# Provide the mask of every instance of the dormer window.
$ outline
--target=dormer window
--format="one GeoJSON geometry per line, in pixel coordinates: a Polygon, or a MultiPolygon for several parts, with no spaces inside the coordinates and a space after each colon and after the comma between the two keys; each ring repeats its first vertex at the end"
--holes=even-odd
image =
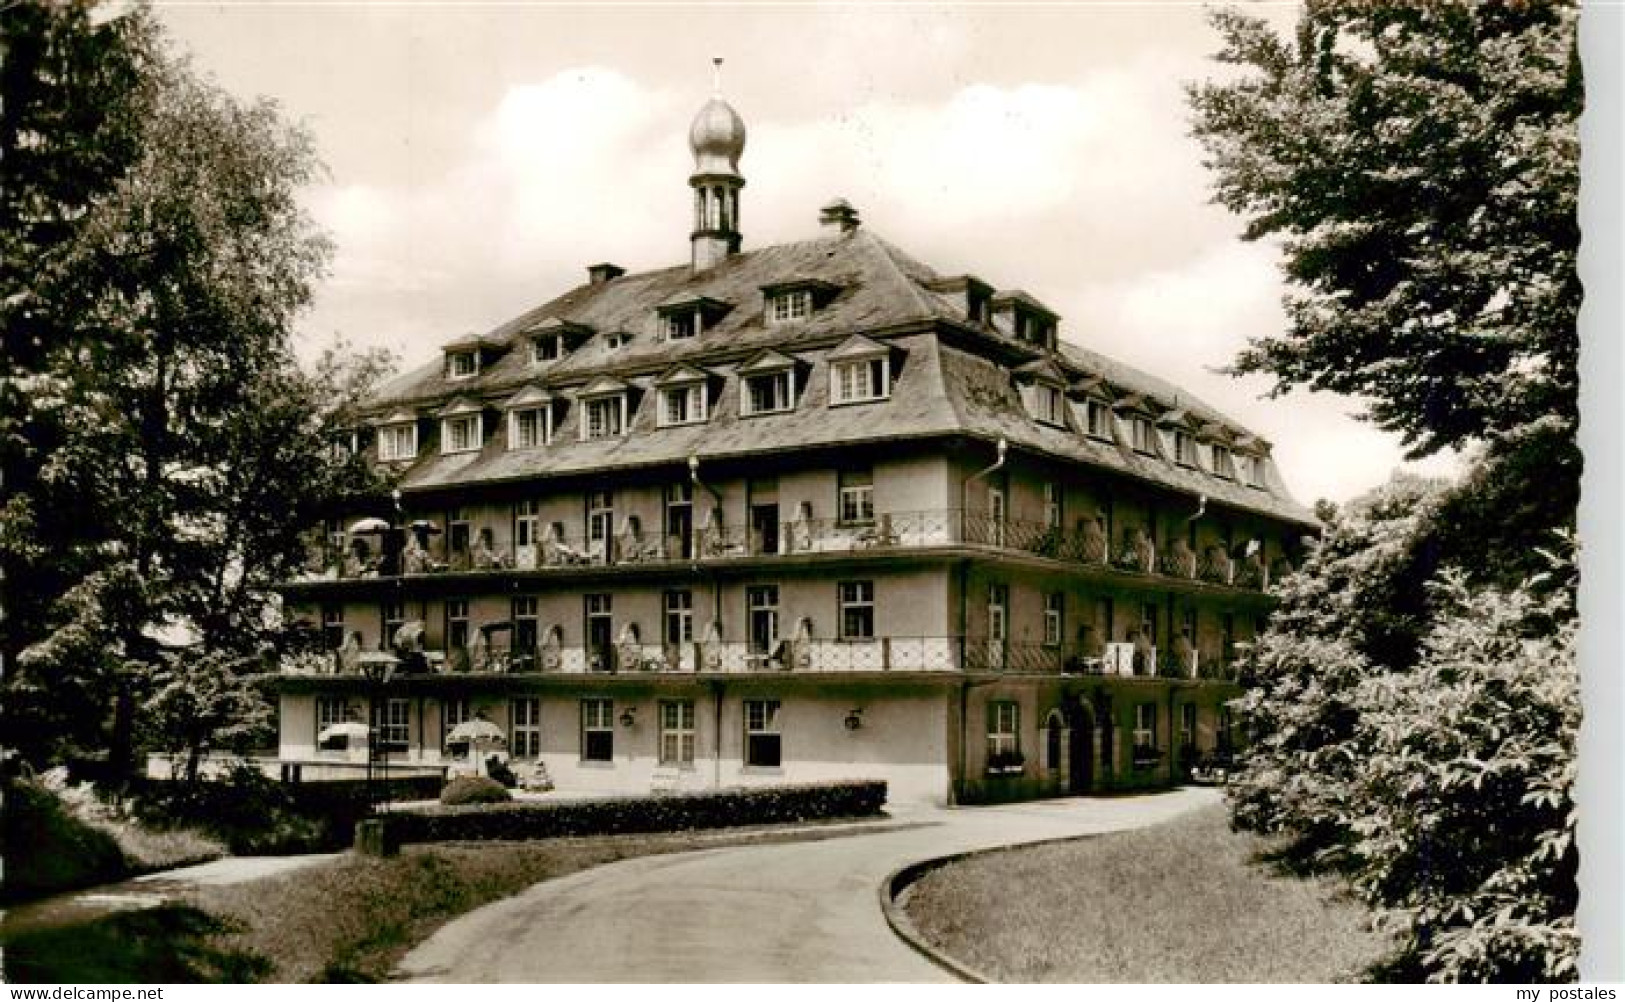
{"type": "Polygon", "coordinates": [[[890,394],[890,360],[885,354],[869,358],[841,361],[831,365],[831,403],[838,404],[867,402],[888,398],[890,394]]]}
{"type": "Polygon", "coordinates": [[[1253,455],[1242,456],[1242,474],[1247,485],[1256,488],[1262,488],[1266,487],[1265,462],[1263,456],[1253,455]]]}
{"type": "Polygon", "coordinates": [[[380,460],[386,462],[408,461],[415,458],[417,451],[417,423],[413,421],[385,425],[379,429],[378,439],[380,460]]]}
{"type": "Polygon", "coordinates": [[[1172,432],[1175,462],[1179,465],[1189,467],[1196,467],[1198,463],[1195,438],[1187,431],[1180,429],[1176,429],[1172,432]]]}
{"type": "Polygon", "coordinates": [[[748,416],[790,411],[794,406],[794,379],[792,370],[786,369],[780,371],[749,376],[744,379],[742,384],[743,400],[743,413],[748,416]]]}
{"type": "Polygon", "coordinates": [[[804,319],[812,313],[812,300],[811,291],[804,289],[777,292],[769,300],[768,316],[771,322],[780,323],[804,319]]]}
{"type": "Polygon", "coordinates": [[[1047,384],[1039,383],[1032,387],[1031,394],[1033,415],[1038,422],[1064,428],[1063,395],[1060,388],[1047,384]]]}
{"type": "Polygon", "coordinates": [[[683,340],[695,337],[698,332],[698,312],[669,313],[664,319],[664,336],[667,341],[683,340]]]}
{"type": "Polygon", "coordinates": [[[445,418],[442,423],[442,453],[449,454],[476,451],[480,449],[482,442],[482,420],[480,414],[474,413],[445,418]]]}
{"type": "Polygon", "coordinates": [[[669,427],[703,423],[707,420],[707,403],[704,383],[697,382],[684,385],[666,387],[661,392],[661,403],[659,415],[660,427],[669,427]]]}
{"type": "Polygon", "coordinates": [[[581,437],[585,440],[615,437],[623,434],[626,429],[626,398],[624,394],[586,400],[583,407],[581,437]]]}
{"type": "Polygon", "coordinates": [[[475,351],[458,351],[447,353],[447,376],[451,379],[464,379],[471,378],[477,375],[479,371],[479,354],[475,351]]]}
{"type": "Polygon", "coordinates": [[[537,364],[560,359],[564,353],[562,335],[536,337],[532,342],[532,362],[537,364]]]}
{"type": "Polygon", "coordinates": [[[1112,437],[1110,408],[1105,402],[1094,399],[1088,399],[1085,404],[1086,433],[1089,437],[1106,441],[1110,441],[1112,437]]]}
{"type": "Polygon", "coordinates": [[[1228,447],[1215,443],[1212,447],[1212,471],[1215,476],[1225,479],[1234,479],[1236,474],[1233,455],[1228,447]]]}
{"type": "Polygon", "coordinates": [[[1065,408],[1065,377],[1050,361],[1040,359],[1015,369],[1015,376],[1023,403],[1031,416],[1040,423],[1057,427],[1066,427],[1065,408]]]}
{"type": "Polygon", "coordinates": [[[546,444],[551,440],[551,410],[545,406],[524,408],[511,411],[509,417],[509,449],[537,448],[546,444]]]}
{"type": "Polygon", "coordinates": [[[1135,415],[1130,419],[1131,441],[1132,448],[1137,452],[1148,455],[1155,455],[1157,451],[1155,443],[1156,433],[1151,419],[1143,415],[1135,415]]]}
{"type": "Polygon", "coordinates": [[[608,334],[605,339],[606,347],[610,350],[617,350],[627,345],[632,341],[632,335],[628,332],[621,331],[608,334]]]}

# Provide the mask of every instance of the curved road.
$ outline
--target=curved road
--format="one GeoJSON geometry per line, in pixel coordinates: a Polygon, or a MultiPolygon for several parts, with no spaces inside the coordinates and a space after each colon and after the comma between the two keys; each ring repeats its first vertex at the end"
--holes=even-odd
{"type": "Polygon", "coordinates": [[[891,812],[901,820],[929,822],[928,826],[808,842],[723,848],[626,860],[540,884],[452,921],[402,959],[396,981],[456,983],[947,982],[951,976],[910,949],[887,926],[876,895],[879,884],[891,871],[915,861],[973,849],[1148,826],[1220,799],[1216,790],[1185,789],[1133,798],[1052,800],[984,808],[938,809],[908,806],[891,812]]]}

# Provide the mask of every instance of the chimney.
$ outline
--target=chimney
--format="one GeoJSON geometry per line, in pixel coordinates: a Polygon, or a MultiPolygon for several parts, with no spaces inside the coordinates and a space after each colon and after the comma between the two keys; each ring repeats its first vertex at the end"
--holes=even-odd
{"type": "Polygon", "coordinates": [[[589,266],[587,270],[591,285],[602,285],[625,274],[625,269],[617,265],[605,262],[589,266]]]}
{"type": "Polygon", "coordinates": [[[848,234],[857,230],[861,224],[858,212],[843,198],[838,198],[821,208],[819,218],[820,224],[826,235],[848,234]]]}

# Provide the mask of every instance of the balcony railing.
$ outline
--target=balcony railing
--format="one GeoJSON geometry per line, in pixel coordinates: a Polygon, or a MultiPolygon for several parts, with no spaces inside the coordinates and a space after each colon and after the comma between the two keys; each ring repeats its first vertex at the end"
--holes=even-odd
{"type": "Polygon", "coordinates": [[[1293,568],[1282,558],[1268,568],[1258,555],[1234,559],[1215,545],[1198,554],[1180,542],[1157,548],[1145,534],[1132,529],[1113,542],[1096,523],[1085,523],[1073,530],[1047,523],[995,518],[985,511],[942,510],[885,513],[863,523],[807,518],[755,526],[724,525],[712,522],[677,535],[644,532],[630,519],[617,534],[592,538],[568,535],[553,527],[544,529],[535,543],[509,548],[476,543],[466,549],[431,554],[420,547],[382,547],[382,534],[374,534],[358,549],[345,550],[330,543],[314,545],[303,581],[426,575],[704,563],[735,560],[831,554],[868,554],[938,547],[971,546],[1023,554],[1150,577],[1260,590],[1293,568]]]}
{"type": "MultiPolygon", "coordinates": [[[[887,672],[951,672],[1221,679],[1234,674],[1218,661],[1204,661],[1189,653],[1182,659],[1128,643],[1051,645],[988,639],[941,636],[849,639],[809,638],[778,641],[766,649],[741,641],[710,641],[668,645],[625,642],[602,646],[479,644],[459,648],[422,650],[403,657],[394,676],[426,675],[696,673],[725,674],[887,672]]],[[[284,660],[282,670],[285,675],[361,675],[359,652],[311,652],[284,660]]]]}

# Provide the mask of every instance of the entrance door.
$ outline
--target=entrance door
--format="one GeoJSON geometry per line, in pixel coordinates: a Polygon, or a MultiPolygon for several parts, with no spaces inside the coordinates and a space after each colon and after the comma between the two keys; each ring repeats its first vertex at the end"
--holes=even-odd
{"type": "Polygon", "coordinates": [[[1069,778],[1069,792],[1076,794],[1088,793],[1092,788],[1094,732],[1092,714],[1087,706],[1079,702],[1068,711],[1069,741],[1068,752],[1069,778]]]}

